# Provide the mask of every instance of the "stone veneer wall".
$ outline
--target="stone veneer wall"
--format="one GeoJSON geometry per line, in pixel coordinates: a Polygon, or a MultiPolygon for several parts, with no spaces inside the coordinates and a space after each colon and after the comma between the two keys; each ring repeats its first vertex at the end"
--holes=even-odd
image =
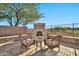
{"type": "Polygon", "coordinates": [[[14,26],[0,26],[0,36],[5,36],[16,35],[20,33],[22,34],[26,34],[27,32],[27,28],[25,28],[14,26]]]}

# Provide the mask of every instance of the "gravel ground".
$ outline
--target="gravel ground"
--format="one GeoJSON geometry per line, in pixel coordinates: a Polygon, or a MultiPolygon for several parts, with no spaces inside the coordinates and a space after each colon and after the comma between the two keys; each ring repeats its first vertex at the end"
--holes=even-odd
{"type": "Polygon", "coordinates": [[[10,40],[3,39],[1,41],[0,39],[0,44],[8,42],[10,40]]]}
{"type": "Polygon", "coordinates": [[[17,41],[11,44],[8,44],[0,47],[0,56],[14,56],[18,55],[21,49],[20,48],[20,41],[17,41]]]}

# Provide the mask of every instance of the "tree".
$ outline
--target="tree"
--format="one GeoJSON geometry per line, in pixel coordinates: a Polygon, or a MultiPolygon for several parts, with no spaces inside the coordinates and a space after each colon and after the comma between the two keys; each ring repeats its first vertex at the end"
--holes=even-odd
{"type": "Polygon", "coordinates": [[[21,25],[25,27],[26,24],[31,23],[45,16],[42,15],[44,14],[41,14],[38,10],[38,5],[40,4],[36,4],[32,3],[30,4],[26,3],[28,4],[16,3],[9,4],[5,3],[7,4],[0,4],[0,19],[6,20],[10,25],[11,26],[17,26],[21,24],[21,25]]]}

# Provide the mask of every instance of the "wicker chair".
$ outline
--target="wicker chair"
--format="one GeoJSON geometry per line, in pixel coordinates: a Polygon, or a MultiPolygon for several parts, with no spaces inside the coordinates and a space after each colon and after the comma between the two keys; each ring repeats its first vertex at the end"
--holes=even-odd
{"type": "Polygon", "coordinates": [[[25,36],[19,35],[19,38],[21,42],[21,48],[24,47],[27,49],[28,49],[28,47],[35,44],[35,41],[31,39],[28,38],[28,36],[25,36]]]}
{"type": "Polygon", "coordinates": [[[48,47],[48,48],[52,50],[53,49],[57,47],[59,48],[59,52],[60,50],[60,45],[59,47],[60,43],[60,42],[62,38],[62,36],[58,35],[54,37],[53,37],[50,39],[48,39],[44,40],[44,42],[48,47]]]}

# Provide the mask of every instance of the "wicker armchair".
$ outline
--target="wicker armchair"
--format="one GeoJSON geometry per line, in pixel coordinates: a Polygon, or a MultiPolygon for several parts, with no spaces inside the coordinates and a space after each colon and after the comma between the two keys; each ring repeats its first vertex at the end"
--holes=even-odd
{"type": "Polygon", "coordinates": [[[56,35],[58,36],[53,37],[50,39],[48,39],[44,40],[44,42],[48,47],[48,48],[52,50],[54,48],[58,47],[60,52],[60,48],[59,44],[60,46],[60,42],[62,38],[62,36],[60,35],[56,35]]]}
{"type": "Polygon", "coordinates": [[[24,47],[27,49],[28,49],[28,47],[35,44],[35,41],[31,39],[28,38],[28,35],[25,36],[19,35],[19,38],[21,42],[21,48],[24,47]]]}

